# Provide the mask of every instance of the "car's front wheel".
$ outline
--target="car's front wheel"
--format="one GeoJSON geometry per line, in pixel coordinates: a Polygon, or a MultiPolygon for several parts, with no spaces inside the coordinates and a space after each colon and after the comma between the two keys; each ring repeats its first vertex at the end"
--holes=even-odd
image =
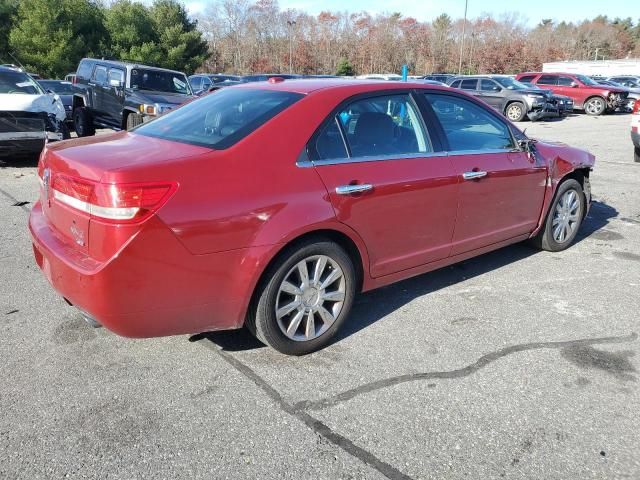
{"type": "Polygon", "coordinates": [[[268,270],[258,288],[247,317],[247,325],[260,341],[285,354],[300,355],[310,353],[324,347],[329,343],[345,320],[351,308],[356,288],[356,276],[353,262],[343,248],[330,240],[316,239],[296,246],[285,251],[268,270]]]}
{"type": "Polygon", "coordinates": [[[78,137],[82,137],[91,136],[95,134],[95,128],[93,124],[93,119],[91,114],[86,107],[78,107],[73,111],[74,128],[78,137]]]}
{"type": "Polygon", "coordinates": [[[554,200],[549,210],[545,223],[539,232],[532,240],[537,247],[548,251],[560,251],[569,247],[574,240],[583,221],[586,205],[586,199],[581,185],[576,179],[567,179],[559,186],[554,200]]]}
{"type": "Polygon", "coordinates": [[[510,121],[517,122],[523,121],[526,116],[526,110],[524,106],[521,102],[513,102],[508,105],[505,112],[507,117],[510,121]]]}
{"type": "Polygon", "coordinates": [[[585,102],[584,107],[585,111],[588,115],[597,116],[601,115],[605,112],[606,108],[606,104],[603,98],[597,97],[591,97],[585,102]]]}

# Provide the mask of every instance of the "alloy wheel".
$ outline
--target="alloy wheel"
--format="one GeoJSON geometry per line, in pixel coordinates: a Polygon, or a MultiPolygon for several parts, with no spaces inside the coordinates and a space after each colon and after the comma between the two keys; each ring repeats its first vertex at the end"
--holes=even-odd
{"type": "Polygon", "coordinates": [[[562,195],[557,204],[554,213],[552,225],[553,238],[557,243],[561,244],[571,239],[580,222],[581,206],[578,196],[579,194],[575,189],[569,189],[562,195]]]}
{"type": "Polygon", "coordinates": [[[519,120],[521,118],[522,114],[522,110],[520,106],[516,105],[511,105],[507,110],[507,115],[510,120],[515,121],[519,120]]]}
{"type": "Polygon", "coordinates": [[[279,288],[276,298],[275,312],[278,325],[283,333],[289,338],[296,341],[307,341],[315,339],[325,333],[339,315],[344,304],[346,292],[346,282],[344,273],[336,261],[325,255],[315,255],[306,258],[294,265],[285,276],[279,288]]]}

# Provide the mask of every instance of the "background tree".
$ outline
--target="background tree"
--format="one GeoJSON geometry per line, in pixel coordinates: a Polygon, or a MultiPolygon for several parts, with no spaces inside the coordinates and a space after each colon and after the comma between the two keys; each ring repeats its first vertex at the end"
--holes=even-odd
{"type": "Polygon", "coordinates": [[[9,54],[10,50],[9,45],[9,34],[14,22],[14,18],[18,9],[18,0],[0,0],[0,63],[14,63],[14,61],[9,54]]]}
{"type": "Polygon", "coordinates": [[[9,37],[10,47],[20,61],[28,69],[50,77],[60,77],[71,71],[75,71],[78,62],[82,57],[98,53],[105,39],[105,31],[102,10],[99,4],[90,0],[21,0],[9,37]]]}
{"type": "Polygon", "coordinates": [[[352,65],[347,58],[342,57],[338,62],[336,70],[336,75],[343,76],[352,76],[355,74],[354,69],[352,65]]]}

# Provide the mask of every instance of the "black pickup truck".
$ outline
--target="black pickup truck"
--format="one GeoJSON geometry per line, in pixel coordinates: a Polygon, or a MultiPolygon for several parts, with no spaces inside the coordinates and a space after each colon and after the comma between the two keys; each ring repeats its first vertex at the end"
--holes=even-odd
{"type": "Polygon", "coordinates": [[[132,128],[178,106],[194,96],[186,75],[181,72],[125,62],[85,58],[80,61],[74,80],[73,119],[76,132],[80,137],[94,135],[96,127],[119,130],[132,128]]]}

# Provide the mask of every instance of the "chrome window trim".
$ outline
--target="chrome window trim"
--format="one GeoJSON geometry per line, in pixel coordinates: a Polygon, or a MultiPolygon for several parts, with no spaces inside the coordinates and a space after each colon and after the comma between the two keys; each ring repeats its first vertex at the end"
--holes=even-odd
{"type": "Polygon", "coordinates": [[[333,165],[359,163],[363,163],[385,161],[394,161],[407,159],[430,158],[444,157],[462,155],[500,154],[507,153],[518,153],[522,150],[514,149],[486,149],[484,150],[460,150],[433,152],[393,155],[383,155],[364,157],[358,157],[318,160],[309,160],[306,155],[301,155],[299,160],[296,161],[296,166],[301,168],[318,167],[328,165],[333,165]]]}

